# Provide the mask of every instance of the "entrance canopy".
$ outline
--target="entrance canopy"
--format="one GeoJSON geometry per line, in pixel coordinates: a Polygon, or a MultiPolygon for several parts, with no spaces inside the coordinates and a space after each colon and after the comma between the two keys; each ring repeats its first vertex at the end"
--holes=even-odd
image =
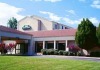
{"type": "Polygon", "coordinates": [[[9,37],[22,39],[31,39],[32,35],[31,34],[27,34],[27,33],[16,30],[14,30],[14,29],[3,26],[0,26],[0,40],[2,36],[3,37],[9,37]]]}
{"type": "Polygon", "coordinates": [[[7,42],[9,39],[9,42],[13,41],[14,43],[14,40],[17,44],[15,50],[15,54],[19,52],[22,53],[20,54],[24,54],[33,55],[32,49],[33,51],[32,47],[33,49],[33,45],[32,42],[33,44],[32,35],[30,34],[26,34],[28,33],[23,32],[10,28],[4,26],[0,26],[0,43],[5,43],[5,42],[9,43],[7,42]],[[19,47],[21,48],[18,48],[19,47]],[[19,50],[20,50],[21,51],[19,51],[19,50]],[[27,51],[28,51],[28,52],[27,53],[27,51]]]}

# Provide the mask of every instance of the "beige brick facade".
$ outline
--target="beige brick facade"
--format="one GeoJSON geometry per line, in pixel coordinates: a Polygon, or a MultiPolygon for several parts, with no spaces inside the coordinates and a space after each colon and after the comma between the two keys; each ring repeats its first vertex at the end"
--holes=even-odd
{"type": "Polygon", "coordinates": [[[22,31],[27,31],[25,32],[30,31],[35,31],[48,30],[62,29],[68,29],[68,26],[67,26],[63,24],[62,24],[52,21],[47,20],[47,19],[36,16],[26,16],[26,17],[19,21],[18,24],[18,28],[17,26],[18,30],[22,31]],[[23,27],[29,28],[30,29],[26,29],[24,30],[23,27]],[[31,26],[31,30],[30,28],[31,26]]]}

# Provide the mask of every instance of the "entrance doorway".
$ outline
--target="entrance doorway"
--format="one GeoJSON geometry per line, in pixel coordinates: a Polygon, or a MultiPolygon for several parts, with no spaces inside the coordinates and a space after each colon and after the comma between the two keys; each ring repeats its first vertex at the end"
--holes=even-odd
{"type": "Polygon", "coordinates": [[[65,50],[65,43],[58,43],[58,50],[65,50]]]}
{"type": "Polygon", "coordinates": [[[18,54],[27,54],[28,52],[28,44],[26,43],[18,43],[16,47],[15,48],[15,53],[18,54]]]}
{"type": "Polygon", "coordinates": [[[49,41],[47,42],[46,43],[46,48],[49,49],[54,49],[54,42],[53,41],[49,41]]]}
{"type": "Polygon", "coordinates": [[[35,42],[35,51],[36,53],[40,53],[43,48],[43,42],[35,42]]]}

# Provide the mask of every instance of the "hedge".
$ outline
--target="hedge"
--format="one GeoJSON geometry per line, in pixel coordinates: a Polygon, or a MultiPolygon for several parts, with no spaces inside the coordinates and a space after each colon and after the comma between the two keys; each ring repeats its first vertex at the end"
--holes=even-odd
{"type": "Polygon", "coordinates": [[[91,52],[90,55],[92,57],[100,57],[100,52],[98,51],[94,51],[96,52],[91,52]]]}
{"type": "Polygon", "coordinates": [[[72,56],[82,56],[82,54],[78,52],[65,51],[61,50],[57,51],[59,50],[49,49],[42,49],[41,51],[43,55],[59,55],[72,56]]]}

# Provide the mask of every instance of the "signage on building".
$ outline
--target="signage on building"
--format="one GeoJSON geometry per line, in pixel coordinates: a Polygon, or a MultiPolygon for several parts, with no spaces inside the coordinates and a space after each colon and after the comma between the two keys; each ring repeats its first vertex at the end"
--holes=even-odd
{"type": "Polygon", "coordinates": [[[29,25],[25,25],[21,28],[24,30],[31,30],[33,28],[29,25]]]}

